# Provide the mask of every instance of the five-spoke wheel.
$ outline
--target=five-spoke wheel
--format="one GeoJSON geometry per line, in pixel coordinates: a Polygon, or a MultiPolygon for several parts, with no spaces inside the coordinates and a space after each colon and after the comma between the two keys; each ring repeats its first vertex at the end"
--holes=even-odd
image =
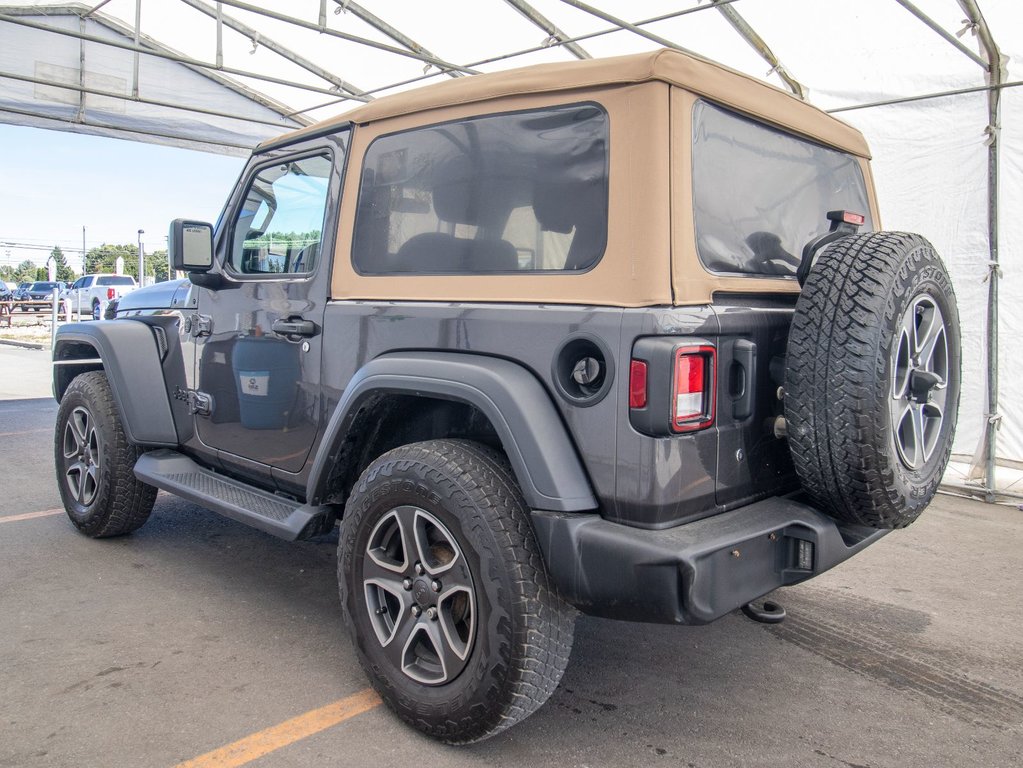
{"type": "Polygon", "coordinates": [[[475,629],[476,600],[472,577],[456,539],[436,516],[416,506],[400,506],[386,513],[375,526],[369,537],[363,562],[363,582],[368,616],[376,637],[392,664],[413,680],[429,685],[439,685],[450,681],[462,671],[471,648],[475,629]]]}
{"type": "Polygon", "coordinates": [[[360,661],[381,697],[402,719],[425,733],[453,744],[477,741],[505,729],[538,709],[555,689],[568,661],[574,621],[573,610],[551,589],[524,500],[504,455],[481,444],[463,440],[433,440],[402,446],[380,456],[365,469],[346,504],[339,541],[338,580],[345,618],[358,648],[360,661]]]}
{"type": "Polygon", "coordinates": [[[63,444],[63,456],[65,460],[64,478],[71,495],[79,504],[86,506],[92,503],[98,491],[99,481],[100,439],[91,413],[84,407],[79,406],[73,409],[65,424],[63,444]]]}
{"type": "Polygon", "coordinates": [[[899,458],[906,467],[917,471],[931,458],[938,443],[946,407],[949,358],[946,328],[940,308],[931,296],[924,294],[913,299],[903,314],[896,343],[893,347],[890,417],[899,458]]]}
{"type": "Polygon", "coordinates": [[[102,371],[90,371],[76,377],[63,395],[57,416],[54,454],[59,491],[70,520],[81,532],[94,537],[105,537],[125,534],[137,529],[147,520],[156,497],[156,489],[139,481],[134,475],[133,466],[142,451],[126,437],[108,381],[102,371]]]}

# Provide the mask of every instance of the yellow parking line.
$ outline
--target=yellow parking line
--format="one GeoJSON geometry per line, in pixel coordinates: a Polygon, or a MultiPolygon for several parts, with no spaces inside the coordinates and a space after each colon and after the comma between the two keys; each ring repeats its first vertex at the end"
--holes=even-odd
{"type": "Polygon", "coordinates": [[[62,508],[57,509],[53,509],[21,514],[5,516],[0,516],[0,523],[5,523],[57,515],[63,514],[66,511],[62,508]]]}
{"type": "Polygon", "coordinates": [[[179,764],[175,768],[232,768],[246,764],[276,750],[331,727],[374,708],[381,703],[379,696],[371,689],[367,689],[323,707],[315,709],[276,725],[250,735],[225,746],[179,764]]]}

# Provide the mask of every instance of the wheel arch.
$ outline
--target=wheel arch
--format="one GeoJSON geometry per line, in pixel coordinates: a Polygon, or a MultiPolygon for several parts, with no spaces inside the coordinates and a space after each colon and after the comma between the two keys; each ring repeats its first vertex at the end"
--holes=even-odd
{"type": "Polygon", "coordinates": [[[598,505],[578,454],[548,393],[534,375],[520,365],[506,360],[474,354],[403,352],[385,354],[367,363],[350,381],[332,415],[312,465],[306,492],[311,503],[321,503],[327,494],[332,471],[342,456],[351,429],[360,427],[359,419],[389,397],[410,397],[464,404],[478,412],[487,420],[507,456],[524,497],[530,508],[565,512],[594,510],[598,505]]]}
{"type": "Polygon", "coordinates": [[[164,379],[159,352],[151,328],[138,321],[122,320],[67,324],[59,329],[53,351],[53,393],[58,403],[75,377],[87,371],[103,370],[107,378],[127,437],[133,443],[152,446],[177,446],[178,440],[164,379]]]}

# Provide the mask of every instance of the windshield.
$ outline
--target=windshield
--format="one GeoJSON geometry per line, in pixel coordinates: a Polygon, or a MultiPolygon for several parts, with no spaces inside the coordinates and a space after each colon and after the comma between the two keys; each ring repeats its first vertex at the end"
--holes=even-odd
{"type": "Polygon", "coordinates": [[[129,276],[117,275],[112,275],[108,276],[102,276],[97,279],[96,284],[106,286],[132,286],[136,283],[133,278],[129,276]]]}
{"type": "Polygon", "coordinates": [[[36,292],[39,291],[51,291],[55,288],[60,288],[59,284],[55,282],[37,282],[32,284],[30,291],[36,292]]]}

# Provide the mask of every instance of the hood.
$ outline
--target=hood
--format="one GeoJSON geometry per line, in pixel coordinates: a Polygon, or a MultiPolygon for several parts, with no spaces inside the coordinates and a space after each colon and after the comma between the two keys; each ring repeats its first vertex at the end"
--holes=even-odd
{"type": "Polygon", "coordinates": [[[180,305],[182,299],[188,292],[190,284],[187,278],[157,283],[151,286],[135,289],[119,298],[116,311],[171,308],[180,305]],[[177,297],[178,303],[174,302],[177,297]]]}

